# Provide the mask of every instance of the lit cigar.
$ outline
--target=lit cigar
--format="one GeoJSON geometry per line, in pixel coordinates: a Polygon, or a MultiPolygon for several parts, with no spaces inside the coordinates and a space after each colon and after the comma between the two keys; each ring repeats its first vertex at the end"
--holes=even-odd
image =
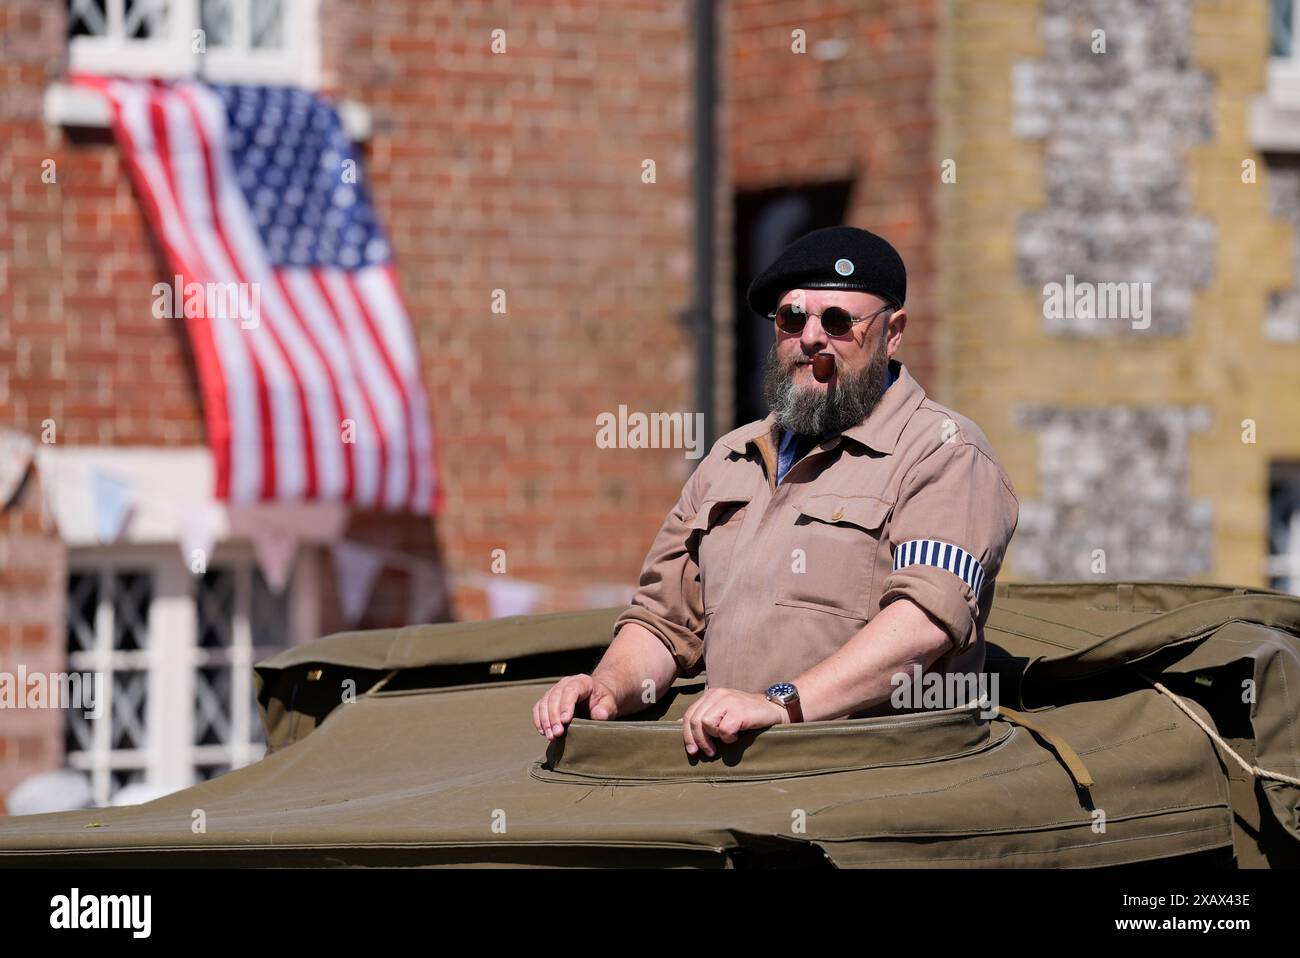
{"type": "Polygon", "coordinates": [[[829,381],[834,370],[834,355],[826,353],[820,353],[813,358],[812,369],[815,379],[819,382],[824,383],[829,381]]]}

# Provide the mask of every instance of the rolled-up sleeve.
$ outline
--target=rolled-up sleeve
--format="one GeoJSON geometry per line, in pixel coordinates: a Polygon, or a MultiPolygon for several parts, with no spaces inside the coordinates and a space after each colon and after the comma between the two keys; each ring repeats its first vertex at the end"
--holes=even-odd
{"type": "Polygon", "coordinates": [[[615,634],[626,622],[637,622],[655,634],[673,655],[680,675],[691,677],[703,669],[705,619],[698,564],[690,546],[690,525],[698,510],[697,492],[700,468],[685,485],[678,501],[668,515],[655,538],[643,565],[638,588],[629,607],[615,622],[615,634]]]}
{"type": "Polygon", "coordinates": [[[890,521],[889,537],[894,561],[880,599],[881,608],[904,596],[926,611],[945,629],[955,650],[962,651],[972,642],[982,606],[989,603],[994,583],[1018,520],[1018,500],[1008,478],[998,463],[973,442],[959,441],[945,443],[917,463],[905,478],[890,521]]]}

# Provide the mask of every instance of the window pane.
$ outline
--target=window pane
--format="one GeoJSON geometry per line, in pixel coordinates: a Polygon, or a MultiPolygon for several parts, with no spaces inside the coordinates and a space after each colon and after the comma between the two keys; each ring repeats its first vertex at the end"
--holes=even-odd
{"type": "Polygon", "coordinates": [[[111,772],[111,795],[114,796],[128,785],[141,783],[145,781],[144,769],[116,769],[111,772]]]}
{"type": "Polygon", "coordinates": [[[67,649],[69,653],[94,650],[95,645],[95,621],[99,598],[100,575],[96,572],[71,572],[68,577],[67,600],[67,649]]]}
{"type": "Polygon", "coordinates": [[[113,588],[113,649],[122,651],[141,650],[147,648],[149,611],[152,600],[153,586],[152,575],[144,571],[115,572],[112,578],[113,588]]]}
{"type": "Polygon", "coordinates": [[[203,668],[196,670],[195,685],[194,745],[223,745],[231,743],[230,701],[231,697],[231,672],[229,668],[203,668]]]}
{"type": "Polygon", "coordinates": [[[68,36],[104,36],[107,32],[106,0],[68,0],[68,36]]]}
{"type": "Polygon", "coordinates": [[[282,0],[255,0],[251,3],[250,34],[252,48],[281,49],[284,45],[283,28],[284,12],[282,0]]]}
{"type": "Polygon", "coordinates": [[[167,33],[168,0],[125,0],[124,19],[124,34],[126,38],[139,40],[164,37],[167,33]]]}
{"type": "MultiPolygon", "coordinates": [[[[277,595],[266,581],[259,568],[254,566],[252,578],[253,590],[250,612],[251,616],[250,628],[253,646],[252,657],[255,662],[271,656],[288,646],[291,625],[290,614],[294,575],[281,593],[277,595]]],[[[258,744],[266,744],[254,688],[249,697],[247,705],[250,710],[249,741],[258,744]]]]}
{"type": "Polygon", "coordinates": [[[145,670],[132,671],[116,671],[112,673],[112,706],[111,749],[141,749],[147,747],[147,734],[146,727],[148,674],[145,670]]]}
{"type": "MultiPolygon", "coordinates": [[[[66,614],[67,618],[66,643],[69,654],[91,651],[96,647],[95,624],[99,599],[101,578],[98,571],[70,571],[68,577],[66,614]]],[[[93,737],[91,721],[84,717],[83,709],[65,709],[64,746],[66,753],[86,751],[92,749],[93,737]]]]}
{"type": "Polygon", "coordinates": [[[1300,545],[1293,533],[1300,525],[1296,520],[1300,515],[1300,463],[1275,462],[1270,465],[1269,490],[1269,518],[1270,588],[1300,594],[1300,545]]]}
{"type": "Polygon", "coordinates": [[[249,742],[255,744],[266,745],[265,735],[260,712],[257,706],[255,689],[249,697],[250,714],[249,729],[249,742]]]}
{"type": "Polygon", "coordinates": [[[1272,36],[1272,56],[1289,57],[1292,51],[1293,0],[1272,0],[1271,28],[1272,36]]]}
{"type": "Polygon", "coordinates": [[[233,569],[226,567],[212,567],[199,580],[197,594],[198,634],[199,646],[205,648],[228,647],[232,644],[235,600],[235,578],[233,569]]]}
{"type": "Polygon", "coordinates": [[[216,765],[197,765],[195,768],[197,778],[201,781],[207,781],[222,775],[231,770],[229,764],[218,764],[216,765]]]}
{"type": "Polygon", "coordinates": [[[91,720],[84,717],[84,709],[65,709],[66,718],[65,727],[64,743],[65,753],[69,754],[75,752],[90,751],[93,746],[93,730],[91,720]]]}
{"type": "Polygon", "coordinates": [[[257,657],[271,654],[288,645],[289,619],[289,597],[292,591],[292,577],[282,592],[277,595],[266,581],[259,567],[254,566],[252,575],[253,585],[252,601],[250,606],[252,643],[257,657]]]}
{"type": "Polygon", "coordinates": [[[201,7],[201,24],[206,36],[206,43],[211,46],[229,46],[233,44],[233,7],[232,0],[203,0],[201,7]]]}

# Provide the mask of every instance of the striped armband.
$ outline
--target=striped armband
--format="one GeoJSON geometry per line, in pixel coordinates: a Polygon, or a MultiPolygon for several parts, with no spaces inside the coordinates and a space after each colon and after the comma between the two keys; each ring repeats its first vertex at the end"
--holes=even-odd
{"type": "Polygon", "coordinates": [[[897,571],[910,565],[921,564],[947,569],[964,581],[978,597],[984,580],[984,570],[975,557],[965,550],[955,545],[937,540],[921,539],[907,541],[898,545],[894,554],[893,570],[897,571]]]}

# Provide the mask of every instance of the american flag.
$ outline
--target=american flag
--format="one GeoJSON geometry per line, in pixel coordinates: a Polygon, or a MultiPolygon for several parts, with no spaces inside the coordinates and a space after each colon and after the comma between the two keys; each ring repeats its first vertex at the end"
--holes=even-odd
{"type": "Polygon", "coordinates": [[[432,427],[410,320],[399,290],[390,250],[364,188],[360,161],[332,106],[313,94],[294,88],[126,80],[81,76],[77,81],[101,91],[111,103],[114,130],[152,229],[182,290],[207,291],[209,309],[185,319],[198,370],[219,498],[231,501],[336,501],[391,511],[436,512],[441,503],[432,427]],[[223,318],[212,297],[237,287],[257,310],[223,318]]]}

